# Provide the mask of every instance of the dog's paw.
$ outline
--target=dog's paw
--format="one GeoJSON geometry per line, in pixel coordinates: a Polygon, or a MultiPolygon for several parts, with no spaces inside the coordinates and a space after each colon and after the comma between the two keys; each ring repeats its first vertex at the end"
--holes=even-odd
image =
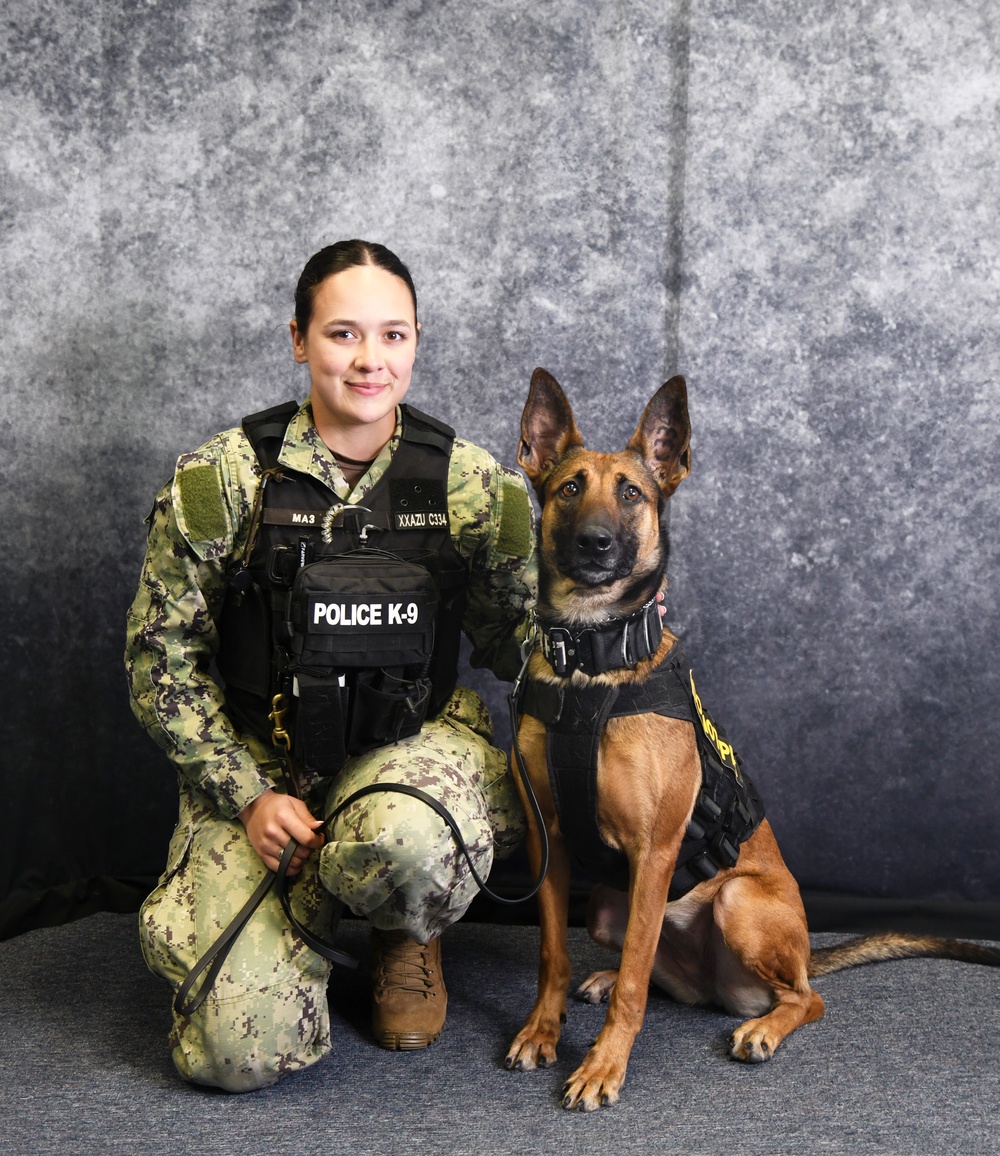
{"type": "Polygon", "coordinates": [[[732,1035],[729,1042],[729,1057],[750,1064],[765,1062],[771,1059],[777,1046],[776,1042],[771,1039],[766,1028],[761,1020],[744,1022],[732,1035]]]}
{"type": "Polygon", "coordinates": [[[559,1027],[540,1025],[532,1026],[526,1025],[512,1043],[504,1060],[505,1069],[519,1071],[528,1071],[553,1065],[557,1060],[556,1047],[560,1033],[559,1027]]]}
{"type": "Polygon", "coordinates": [[[617,969],[595,971],[573,993],[575,999],[592,1004],[607,1002],[617,980],[618,973],[617,969]]]}
{"type": "Polygon", "coordinates": [[[589,1112],[605,1106],[613,1105],[618,1101],[625,1074],[624,1066],[608,1065],[592,1058],[593,1050],[563,1087],[561,1104],[564,1109],[589,1112]]]}

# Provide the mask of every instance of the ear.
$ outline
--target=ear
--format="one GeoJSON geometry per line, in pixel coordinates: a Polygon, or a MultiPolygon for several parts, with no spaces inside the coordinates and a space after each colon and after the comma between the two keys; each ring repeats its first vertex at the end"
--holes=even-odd
{"type": "Polygon", "coordinates": [[[308,355],[306,350],[305,335],[300,333],[296,318],[292,318],[289,323],[291,337],[293,348],[293,358],[298,363],[303,364],[308,361],[308,355]]]}
{"type": "Polygon", "coordinates": [[[688,414],[685,379],[679,375],[671,378],[660,388],[648,404],[628,447],[637,451],[656,478],[664,498],[668,498],[690,471],[690,424],[688,414]]]}
{"type": "Polygon", "coordinates": [[[521,419],[521,440],[516,458],[537,491],[542,486],[552,469],[570,448],[583,444],[568,401],[558,382],[544,369],[536,368],[532,376],[529,393],[521,419]]]}

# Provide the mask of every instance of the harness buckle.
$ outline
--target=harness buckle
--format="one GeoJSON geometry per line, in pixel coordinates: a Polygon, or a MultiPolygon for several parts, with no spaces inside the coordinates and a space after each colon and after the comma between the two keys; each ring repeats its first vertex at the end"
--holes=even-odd
{"type": "Polygon", "coordinates": [[[542,634],[542,643],[543,653],[547,660],[551,663],[556,674],[562,676],[568,674],[570,667],[570,658],[576,656],[576,650],[568,645],[572,638],[568,631],[558,626],[542,634]]]}

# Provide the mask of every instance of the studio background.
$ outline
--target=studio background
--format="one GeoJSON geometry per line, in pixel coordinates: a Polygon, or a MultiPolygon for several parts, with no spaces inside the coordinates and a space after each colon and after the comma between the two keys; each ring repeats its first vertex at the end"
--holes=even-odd
{"type": "MultiPolygon", "coordinates": [[[[975,0],[816,5],[805,0],[577,2],[267,2],[22,0],[3,15],[0,414],[3,807],[0,843],[0,932],[124,902],[161,870],[176,808],[175,772],[131,717],[122,667],[125,615],[139,575],[146,512],[177,457],[255,409],[306,394],[305,372],[292,362],[287,328],[295,279],[308,255],[330,240],[355,236],[385,242],[412,266],[424,329],[410,399],[513,465],[520,412],[536,364],[562,381],[593,448],[620,449],[656,387],[675,371],[689,379],[694,470],[673,499],[669,621],[683,637],[707,705],[725,724],[763,795],[788,865],[810,892],[904,902],[995,903],[1000,895],[998,546],[1000,14],[975,0]]],[[[477,675],[501,717],[503,687],[477,675]]]]}

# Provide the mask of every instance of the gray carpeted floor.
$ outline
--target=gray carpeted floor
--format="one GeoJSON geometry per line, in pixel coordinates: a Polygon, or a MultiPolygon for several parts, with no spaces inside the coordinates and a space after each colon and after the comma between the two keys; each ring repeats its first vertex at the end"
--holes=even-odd
{"type": "MultiPolygon", "coordinates": [[[[2,993],[0,1150],[13,1153],[88,1153],[355,1154],[518,1152],[744,1154],[755,1153],[1000,1153],[1000,970],[933,961],[891,963],[834,975],[816,983],[827,1001],[827,1017],[791,1036],[771,1063],[750,1068],[726,1060],[723,1040],[737,1021],[714,1011],[682,1008],[654,994],[619,1105],[591,1114],[566,1113],[558,1105],[559,1090],[601,1025],[605,1009],[572,1004],[555,1069],[517,1075],[502,1069],[502,1055],[533,1001],[538,929],[478,924],[457,925],[445,938],[445,961],[450,1001],[448,1026],[439,1044],[423,1052],[396,1054],[376,1049],[366,1034],[367,1004],[365,976],[339,972],[331,998],[340,1018],[332,1054],[313,1068],[258,1094],[234,1096],[184,1086],[175,1076],[164,1043],[169,1020],[167,987],[145,971],[137,946],[134,916],[104,914],[0,943],[0,989],[2,993]]],[[[610,960],[576,928],[569,933],[576,978],[610,960]]],[[[366,956],[364,925],[351,921],[341,929],[345,945],[366,956]]]]}

